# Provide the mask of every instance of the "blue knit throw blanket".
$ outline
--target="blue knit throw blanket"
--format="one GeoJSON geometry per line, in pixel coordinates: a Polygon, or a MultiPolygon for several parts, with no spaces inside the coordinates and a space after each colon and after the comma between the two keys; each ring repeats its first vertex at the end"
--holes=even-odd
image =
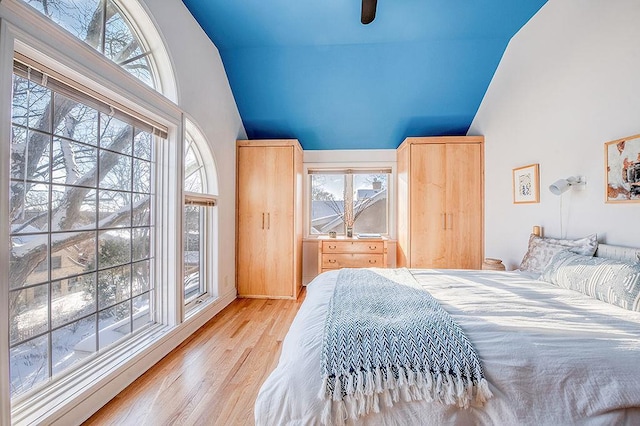
{"type": "Polygon", "coordinates": [[[377,413],[382,406],[391,407],[397,401],[427,400],[467,408],[470,403],[480,406],[492,396],[476,352],[460,328],[432,296],[421,287],[407,269],[344,269],[340,271],[325,321],[321,359],[322,386],[319,396],[326,401],[321,420],[323,424],[343,424],[347,418],[356,419],[372,412],[377,413]]]}

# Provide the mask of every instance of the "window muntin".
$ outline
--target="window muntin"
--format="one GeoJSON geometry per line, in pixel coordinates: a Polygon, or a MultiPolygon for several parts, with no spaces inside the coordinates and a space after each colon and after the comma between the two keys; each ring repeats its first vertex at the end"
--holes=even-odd
{"type": "Polygon", "coordinates": [[[310,216],[309,230],[311,235],[322,235],[334,231],[338,234],[344,234],[350,218],[353,218],[353,229],[354,235],[358,233],[379,234],[384,235],[388,234],[389,211],[388,188],[390,170],[310,170],[310,216]]]}
{"type": "Polygon", "coordinates": [[[194,139],[187,133],[185,140],[184,167],[184,172],[185,176],[184,187],[185,192],[198,193],[200,194],[205,193],[205,188],[206,178],[203,161],[194,139]]]}
{"type": "Polygon", "coordinates": [[[117,4],[111,0],[58,0],[54,2],[49,0],[22,0],[27,3],[78,38],[86,43],[120,66],[128,72],[152,88],[156,88],[156,83],[150,57],[151,53],[145,46],[141,37],[138,36],[117,4]]]}
{"type": "Polygon", "coordinates": [[[23,394],[47,380],[153,321],[154,288],[152,284],[153,255],[151,251],[154,228],[151,211],[154,199],[152,181],[154,136],[134,124],[112,117],[81,102],[69,98],[30,77],[21,67],[13,77],[10,202],[11,242],[9,305],[11,397],[23,394]]]}

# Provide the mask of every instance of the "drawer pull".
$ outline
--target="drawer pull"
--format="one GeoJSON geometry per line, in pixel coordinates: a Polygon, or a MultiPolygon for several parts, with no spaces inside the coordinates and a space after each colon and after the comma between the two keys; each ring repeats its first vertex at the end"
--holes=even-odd
{"type": "Polygon", "coordinates": [[[335,245],[329,245],[328,248],[332,250],[336,249],[338,247],[335,245]]]}
{"type": "Polygon", "coordinates": [[[369,263],[372,264],[378,263],[377,262],[377,260],[373,259],[369,259],[369,263]]]}
{"type": "Polygon", "coordinates": [[[335,264],[336,262],[336,260],[334,259],[330,259],[329,258],[328,263],[335,264]]]}
{"type": "Polygon", "coordinates": [[[373,246],[369,245],[369,249],[372,250],[376,250],[377,248],[377,246],[373,246]]]}

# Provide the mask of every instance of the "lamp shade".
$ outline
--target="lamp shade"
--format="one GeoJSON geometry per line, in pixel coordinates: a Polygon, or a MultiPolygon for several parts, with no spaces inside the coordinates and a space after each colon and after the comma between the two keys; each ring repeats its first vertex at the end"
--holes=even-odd
{"type": "Polygon", "coordinates": [[[565,192],[571,187],[571,183],[566,179],[559,179],[551,185],[549,186],[549,190],[554,194],[556,195],[560,195],[565,192]]]}

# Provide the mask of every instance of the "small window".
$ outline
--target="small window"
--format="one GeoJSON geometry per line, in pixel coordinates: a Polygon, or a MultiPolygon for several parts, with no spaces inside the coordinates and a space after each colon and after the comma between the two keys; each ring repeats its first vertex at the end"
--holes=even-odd
{"type": "Polygon", "coordinates": [[[203,230],[206,217],[206,207],[202,207],[197,205],[185,205],[184,212],[184,299],[186,304],[205,293],[206,289],[203,271],[203,258],[204,254],[203,239],[203,230]]]}
{"type": "Polygon", "coordinates": [[[194,127],[188,123],[185,140],[184,159],[184,180],[183,243],[183,292],[184,302],[187,307],[193,306],[206,295],[211,293],[214,269],[213,264],[213,253],[215,233],[215,214],[216,198],[212,193],[214,189],[208,174],[214,173],[216,170],[207,170],[203,156],[204,149],[199,149],[196,140],[204,139],[194,127]]]}
{"type": "Polygon", "coordinates": [[[309,170],[311,199],[309,228],[312,235],[323,235],[333,231],[339,234],[347,234],[347,228],[351,228],[354,236],[358,234],[377,234],[384,235],[388,234],[389,210],[388,189],[390,169],[376,170],[309,170]]]}

